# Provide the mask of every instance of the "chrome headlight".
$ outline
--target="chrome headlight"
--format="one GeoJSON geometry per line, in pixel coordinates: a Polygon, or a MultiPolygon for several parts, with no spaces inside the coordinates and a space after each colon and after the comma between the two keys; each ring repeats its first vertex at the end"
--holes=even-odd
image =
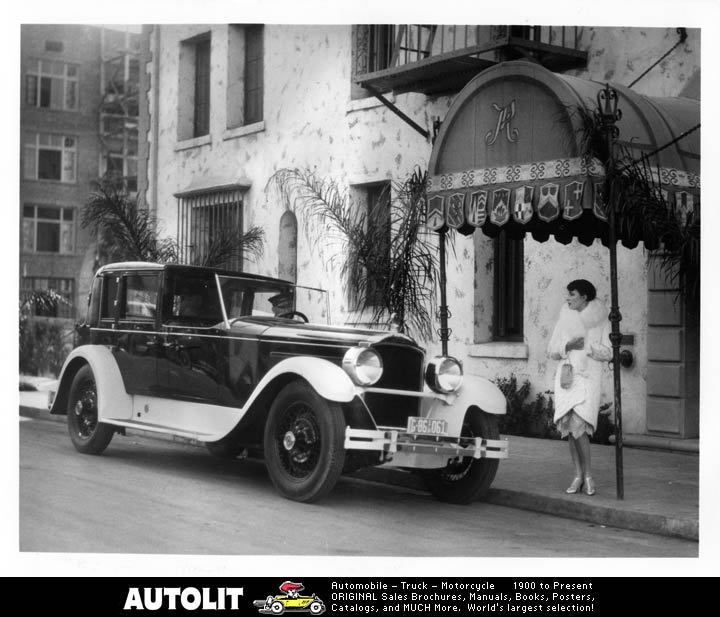
{"type": "Polygon", "coordinates": [[[383,367],[381,358],[375,350],[365,347],[353,347],[348,350],[345,355],[342,362],[342,366],[351,378],[355,384],[362,386],[370,386],[376,383],[382,375],[383,367]]]}
{"type": "Polygon", "coordinates": [[[438,392],[445,393],[451,393],[456,391],[460,388],[463,378],[463,371],[461,363],[455,358],[447,356],[436,357],[429,361],[425,373],[425,378],[426,382],[430,388],[438,392]]]}

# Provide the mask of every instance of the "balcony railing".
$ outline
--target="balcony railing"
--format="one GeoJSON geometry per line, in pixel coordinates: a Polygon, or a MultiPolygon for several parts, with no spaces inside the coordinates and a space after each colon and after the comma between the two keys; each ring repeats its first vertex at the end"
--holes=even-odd
{"type": "Polygon", "coordinates": [[[362,86],[385,92],[391,90],[398,92],[411,91],[430,93],[459,89],[481,70],[501,61],[524,58],[539,62],[551,70],[562,71],[585,66],[588,54],[579,49],[581,28],[561,26],[417,25],[360,25],[355,27],[355,81],[362,86]]]}

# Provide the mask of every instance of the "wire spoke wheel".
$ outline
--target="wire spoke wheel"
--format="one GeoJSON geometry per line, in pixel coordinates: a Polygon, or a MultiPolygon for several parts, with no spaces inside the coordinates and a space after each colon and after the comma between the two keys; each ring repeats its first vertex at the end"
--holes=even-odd
{"type": "Polygon", "coordinates": [[[308,383],[299,380],[287,384],[279,393],[272,404],[265,427],[264,442],[265,460],[271,480],[279,492],[287,498],[304,502],[314,501],[326,495],[334,486],[341,474],[345,456],[343,443],[345,424],[342,410],[338,404],[320,397],[308,383]]]}
{"type": "Polygon", "coordinates": [[[320,430],[315,416],[312,410],[304,402],[298,402],[286,409],[279,420],[275,436],[282,466],[290,476],[301,479],[308,477],[315,469],[319,461],[322,445],[320,430]]]}
{"type": "MultiPolygon", "coordinates": [[[[422,475],[426,485],[432,494],[439,500],[451,503],[468,504],[477,499],[481,499],[486,495],[495,476],[498,465],[498,459],[466,457],[458,457],[449,461],[446,467],[432,470],[425,470],[422,475]]],[[[463,423],[462,436],[472,438],[499,439],[499,434],[497,420],[494,416],[478,410],[469,410],[463,423]]]]}
{"type": "Polygon", "coordinates": [[[67,412],[68,432],[74,447],[83,454],[99,454],[103,452],[113,437],[114,429],[110,426],[99,421],[98,398],[97,385],[91,368],[87,364],[78,370],[72,382],[69,394],[67,412]]]}

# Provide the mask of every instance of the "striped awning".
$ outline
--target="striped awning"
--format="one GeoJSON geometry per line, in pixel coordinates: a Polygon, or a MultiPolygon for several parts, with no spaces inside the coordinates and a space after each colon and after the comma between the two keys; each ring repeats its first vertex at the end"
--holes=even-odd
{"type": "MultiPolygon", "coordinates": [[[[513,238],[529,233],[542,242],[551,235],[565,244],[575,237],[588,246],[597,238],[607,242],[607,216],[603,192],[605,171],[601,161],[582,157],[581,110],[591,114],[596,105],[596,94],[605,84],[558,75],[531,63],[521,61],[501,64],[480,74],[458,95],[449,111],[434,146],[430,164],[427,191],[427,227],[438,232],[446,226],[468,235],[478,228],[491,237],[506,229],[513,238]]],[[[622,119],[618,122],[620,144],[637,157],[650,154],[646,173],[659,186],[663,197],[686,216],[699,206],[700,187],[699,164],[699,131],[665,149],[659,150],[694,123],[699,123],[699,102],[676,99],[651,99],[617,86],[622,119]]],[[[645,239],[636,232],[621,234],[622,243],[630,247],[645,239]]]]}

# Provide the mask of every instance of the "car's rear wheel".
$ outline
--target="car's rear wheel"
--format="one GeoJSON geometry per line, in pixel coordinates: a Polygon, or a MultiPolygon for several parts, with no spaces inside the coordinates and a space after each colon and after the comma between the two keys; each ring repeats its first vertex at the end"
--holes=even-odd
{"type": "Polygon", "coordinates": [[[74,447],[80,452],[86,454],[100,454],[106,449],[114,434],[113,426],[98,422],[97,388],[93,372],[89,365],[84,365],[76,374],[72,382],[68,399],[67,416],[68,432],[74,447]]]}
{"type": "Polygon", "coordinates": [[[338,404],[322,399],[305,381],[294,381],[285,386],[274,400],[270,410],[264,433],[264,453],[267,467],[271,480],[279,492],[288,499],[304,502],[314,501],[326,495],[335,485],[341,474],[345,457],[343,443],[345,426],[343,413],[338,404]]]}
{"type": "Polygon", "coordinates": [[[315,601],[310,604],[309,609],[312,615],[319,615],[323,613],[324,611],[324,605],[317,601],[315,601]]]}
{"type": "MultiPolygon", "coordinates": [[[[462,457],[452,461],[444,468],[428,470],[424,470],[422,474],[426,485],[432,494],[438,499],[445,502],[459,504],[468,504],[486,495],[495,477],[498,466],[498,459],[462,457]]],[[[466,437],[481,437],[487,439],[499,439],[498,423],[496,417],[481,411],[470,411],[466,416],[463,426],[462,435],[466,437]]]]}

